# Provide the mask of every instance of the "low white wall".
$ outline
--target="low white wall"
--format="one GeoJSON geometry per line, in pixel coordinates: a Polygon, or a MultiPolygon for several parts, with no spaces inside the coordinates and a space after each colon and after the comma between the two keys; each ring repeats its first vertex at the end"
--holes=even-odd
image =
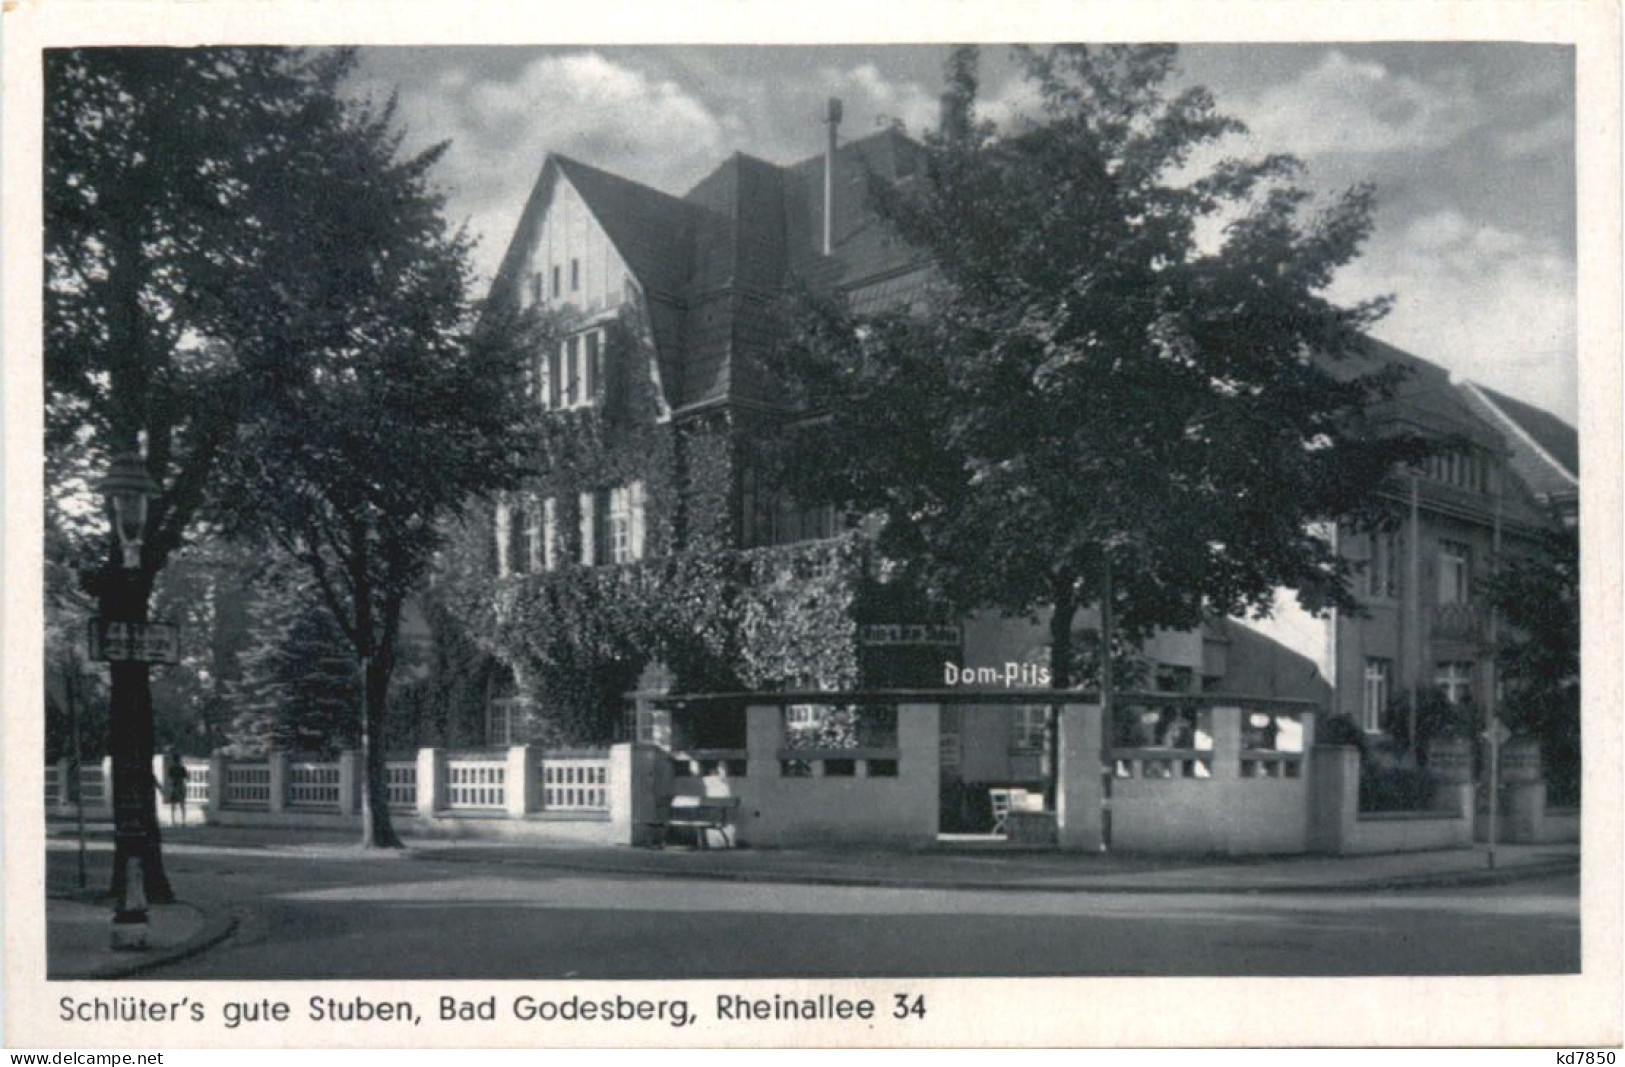
{"type": "MultiPolygon", "coordinates": [[[[1134,777],[1113,777],[1111,784],[1111,848],[1126,851],[1229,854],[1236,855],[1305,852],[1309,841],[1309,761],[1306,753],[1244,754],[1240,747],[1243,709],[1216,706],[1212,711],[1213,749],[1200,755],[1207,757],[1210,777],[1143,777],[1134,758],[1124,761],[1134,768],[1134,777]],[[1279,765],[1293,764],[1296,777],[1242,777],[1243,756],[1250,759],[1271,759],[1279,765]]],[[[1304,714],[1303,744],[1306,750],[1313,742],[1312,715],[1304,714]]],[[[1155,760],[1156,750],[1136,750],[1155,760]]]]}
{"type": "MultiPolygon", "coordinates": [[[[501,813],[490,815],[441,815],[428,819],[411,812],[393,811],[391,820],[398,833],[408,836],[447,839],[486,839],[528,841],[558,844],[608,844],[612,836],[609,816],[560,818],[531,815],[521,818],[511,818],[501,813]]],[[[349,830],[359,835],[362,827],[361,816],[332,813],[287,811],[276,813],[228,808],[209,813],[210,825],[241,827],[264,827],[349,830]]]]}
{"type": "Polygon", "coordinates": [[[1470,821],[1458,814],[1428,811],[1420,812],[1368,813],[1359,816],[1354,822],[1343,849],[1344,854],[1360,854],[1434,850],[1469,847],[1472,843],[1472,830],[1470,821]]]}
{"type": "Polygon", "coordinates": [[[897,711],[897,775],[893,777],[788,777],[782,774],[779,755],[784,743],[781,707],[772,704],[747,708],[746,776],[738,777],[674,778],[669,785],[672,795],[737,797],[740,803],[731,816],[738,843],[764,847],[782,847],[836,844],[881,844],[922,846],[934,843],[938,829],[939,755],[939,710],[936,704],[901,705],[897,711]]]}

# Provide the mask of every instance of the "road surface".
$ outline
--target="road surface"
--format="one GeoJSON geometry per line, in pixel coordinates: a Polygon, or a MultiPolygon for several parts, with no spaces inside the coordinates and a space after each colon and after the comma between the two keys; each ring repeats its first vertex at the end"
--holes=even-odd
{"type": "MultiPolygon", "coordinates": [[[[1530,974],[1575,972],[1580,962],[1578,879],[1571,875],[1490,887],[1347,894],[1196,894],[1060,893],[778,885],[598,874],[433,857],[339,858],[188,850],[167,857],[172,879],[184,897],[236,910],[241,924],[228,942],[147,975],[153,979],[418,979],[1031,976],[1306,976],[1530,974]]],[[[49,865],[58,880],[73,861],[69,853],[52,851],[49,865]]]]}

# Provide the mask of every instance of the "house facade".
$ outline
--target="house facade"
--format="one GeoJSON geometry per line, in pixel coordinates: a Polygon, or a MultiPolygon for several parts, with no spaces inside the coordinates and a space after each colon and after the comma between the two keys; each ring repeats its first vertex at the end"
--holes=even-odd
{"type": "MultiPolygon", "coordinates": [[[[892,129],[835,148],[790,167],[735,154],[680,198],[555,154],[546,159],[493,286],[493,297],[545,313],[558,335],[538,351],[523,386],[548,417],[533,443],[540,474],[476,519],[454,565],[456,611],[512,676],[489,695],[487,742],[594,742],[635,736],[698,748],[736,748],[728,725],[674,722],[658,710],[660,690],[956,687],[963,679],[1033,687],[1047,662],[1047,619],[939,618],[876,567],[862,529],[772,490],[752,461],[758,435],[791,415],[766,366],[781,332],[781,297],[796,286],[841,293],[858,312],[909,305],[929,282],[930,268],[865,209],[867,176],[904,181],[921,165],[919,146],[892,129]]],[[[1385,533],[1337,531],[1339,549],[1357,565],[1362,611],[1309,618],[1285,596],[1271,621],[1214,620],[1197,632],[1157,634],[1143,649],[1147,688],[1305,700],[1375,731],[1391,730],[1397,697],[1426,688],[1462,702],[1487,690],[1488,624],[1476,589],[1501,548],[1526,543],[1548,518],[1505,431],[1479,409],[1484,391],[1454,385],[1440,368],[1375,343],[1369,358],[1401,362],[1413,371],[1386,413],[1397,424],[1450,438],[1455,448],[1391,486],[1396,526],[1385,533]]],[[[1035,787],[1041,780],[1044,707],[957,702],[943,711],[940,742],[944,782],[1035,787]]],[[[1077,629],[1098,631],[1098,619],[1083,611],[1077,629]]]]}

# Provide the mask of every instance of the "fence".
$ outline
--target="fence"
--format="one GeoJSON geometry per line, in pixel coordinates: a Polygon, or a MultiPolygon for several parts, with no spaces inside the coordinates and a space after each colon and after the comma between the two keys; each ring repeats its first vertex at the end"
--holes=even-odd
{"type": "Polygon", "coordinates": [[[391,809],[411,811],[417,807],[418,789],[417,779],[418,769],[417,761],[386,760],[385,771],[387,796],[391,809]]]}
{"type": "Polygon", "coordinates": [[[445,766],[447,806],[452,811],[504,811],[507,806],[506,759],[457,757],[446,760],[445,766]]]}
{"type": "Polygon", "coordinates": [[[540,808],[545,812],[609,812],[609,760],[607,754],[562,754],[544,755],[539,763],[542,792],[540,808]]]}

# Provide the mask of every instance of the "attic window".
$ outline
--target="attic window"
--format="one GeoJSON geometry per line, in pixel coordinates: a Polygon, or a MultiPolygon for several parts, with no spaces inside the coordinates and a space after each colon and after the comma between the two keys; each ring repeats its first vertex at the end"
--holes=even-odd
{"type": "Polygon", "coordinates": [[[570,288],[572,292],[579,291],[580,287],[580,264],[579,259],[571,259],[570,264],[570,288]]]}
{"type": "Polygon", "coordinates": [[[558,297],[561,293],[561,268],[555,264],[551,270],[551,291],[553,297],[558,297]]]}
{"type": "Polygon", "coordinates": [[[605,390],[605,331],[598,327],[567,337],[548,353],[545,368],[539,373],[542,380],[539,395],[544,408],[551,410],[571,409],[596,406],[602,401],[605,390]]]}

